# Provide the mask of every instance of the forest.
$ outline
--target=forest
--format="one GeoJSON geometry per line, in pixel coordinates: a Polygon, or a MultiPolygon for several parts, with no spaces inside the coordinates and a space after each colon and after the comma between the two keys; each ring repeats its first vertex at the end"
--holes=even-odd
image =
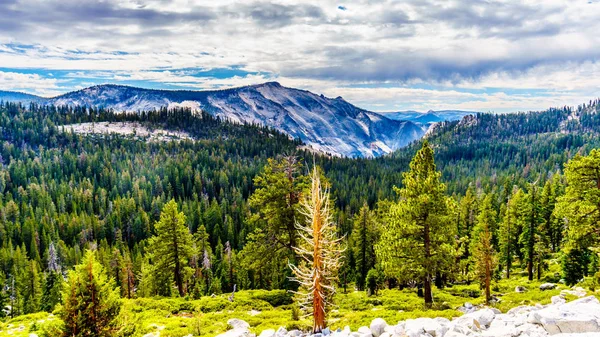
{"type": "MultiPolygon", "coordinates": [[[[520,273],[530,280],[583,285],[592,290],[599,286],[598,232],[600,228],[600,200],[599,101],[591,101],[576,108],[555,108],[545,111],[502,115],[486,114],[465,117],[462,121],[442,123],[425,139],[385,157],[373,159],[339,158],[300,149],[301,142],[261,125],[237,124],[185,109],[161,110],[129,114],[88,107],[25,106],[7,102],[0,103],[0,284],[0,314],[8,318],[44,311],[64,310],[78,305],[74,289],[70,294],[64,280],[93,269],[106,272],[99,285],[112,284],[115,290],[108,295],[106,316],[117,316],[111,298],[183,298],[189,300],[246,290],[274,290],[297,291],[300,285],[291,267],[302,261],[297,247],[304,238],[297,224],[306,221],[301,203],[317,176],[331,197],[326,200],[341,248],[333,286],[341,291],[352,288],[372,295],[384,289],[415,289],[425,309],[440,309],[434,291],[455,285],[478,285],[487,303],[493,303],[492,284],[520,273]],[[187,131],[195,140],[158,142],[131,135],[81,135],[70,131],[69,125],[83,122],[102,123],[138,122],[153,128],[187,131]],[[551,261],[558,261],[559,272],[549,267],[551,261]]],[[[65,319],[67,330],[78,325],[65,319]]]]}

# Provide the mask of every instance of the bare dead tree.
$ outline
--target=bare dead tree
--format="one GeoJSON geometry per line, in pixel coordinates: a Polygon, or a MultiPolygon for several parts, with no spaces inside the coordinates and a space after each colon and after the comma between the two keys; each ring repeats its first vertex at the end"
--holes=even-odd
{"type": "Polygon", "coordinates": [[[340,244],[341,239],[337,236],[335,224],[332,220],[328,190],[321,185],[320,173],[315,166],[311,176],[312,184],[310,194],[302,198],[300,211],[305,217],[306,223],[295,223],[301,239],[298,247],[293,247],[300,258],[299,266],[290,265],[294,275],[291,280],[299,282],[301,286],[296,296],[302,310],[313,317],[313,333],[321,332],[325,325],[325,320],[328,309],[332,305],[331,300],[335,292],[334,284],[340,264],[342,250],[340,244]]]}

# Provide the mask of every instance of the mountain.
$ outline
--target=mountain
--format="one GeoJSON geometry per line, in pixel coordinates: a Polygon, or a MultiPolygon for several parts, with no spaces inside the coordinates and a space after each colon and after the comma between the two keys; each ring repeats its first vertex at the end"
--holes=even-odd
{"type": "Polygon", "coordinates": [[[0,90],[0,101],[8,101],[25,103],[36,102],[42,102],[46,100],[47,99],[37,96],[19,92],[4,91],[0,90]]]}
{"type": "Polygon", "coordinates": [[[421,138],[425,132],[425,128],[410,121],[395,120],[382,115],[359,108],[349,103],[340,97],[333,99],[307,91],[285,87],[276,82],[268,82],[263,84],[223,90],[207,91],[175,91],[146,89],[116,85],[100,85],[69,93],[48,99],[36,98],[46,104],[91,106],[109,108],[119,111],[137,111],[157,109],[163,107],[189,107],[195,110],[202,109],[216,116],[240,123],[255,123],[272,127],[304,142],[317,150],[336,155],[352,157],[377,157],[391,152],[421,138]]]}
{"type": "Polygon", "coordinates": [[[436,111],[430,110],[426,113],[410,110],[412,111],[405,111],[386,113],[381,113],[386,117],[390,119],[411,121],[412,122],[422,124],[428,124],[440,122],[445,121],[457,121],[468,115],[474,115],[480,112],[465,111],[459,110],[442,110],[436,111]]]}

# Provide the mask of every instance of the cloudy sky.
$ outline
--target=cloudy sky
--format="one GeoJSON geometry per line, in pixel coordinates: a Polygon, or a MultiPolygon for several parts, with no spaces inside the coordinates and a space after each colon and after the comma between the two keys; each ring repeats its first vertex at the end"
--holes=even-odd
{"type": "Polygon", "coordinates": [[[117,83],[150,88],[181,89],[209,89],[239,86],[276,80],[284,85],[306,89],[333,97],[340,96],[361,107],[377,111],[452,109],[501,112],[544,109],[551,106],[576,105],[600,96],[600,2],[596,0],[405,0],[399,1],[371,0],[341,1],[319,0],[239,1],[225,0],[0,0],[0,90],[13,90],[50,96],[101,83],[117,83]]]}

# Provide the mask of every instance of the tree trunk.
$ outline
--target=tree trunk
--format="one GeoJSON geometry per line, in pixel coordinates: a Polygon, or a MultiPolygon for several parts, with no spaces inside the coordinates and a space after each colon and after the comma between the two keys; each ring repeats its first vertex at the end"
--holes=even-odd
{"type": "Polygon", "coordinates": [[[427,307],[430,307],[433,303],[432,291],[431,282],[431,275],[427,274],[424,279],[424,300],[427,307]]]}
{"type": "MultiPolygon", "coordinates": [[[[426,269],[430,268],[431,249],[430,246],[430,231],[429,224],[425,220],[424,229],[424,245],[426,269]]],[[[426,306],[430,307],[433,302],[432,292],[431,285],[431,275],[429,271],[426,270],[424,280],[424,298],[426,306]]]]}
{"type": "MultiPolygon", "coordinates": [[[[314,215],[313,224],[313,231],[314,235],[313,240],[313,264],[314,272],[313,276],[314,280],[313,301],[313,314],[314,318],[313,323],[313,333],[320,333],[325,326],[325,301],[322,295],[323,295],[322,282],[320,276],[323,265],[321,250],[321,231],[323,224],[323,220],[320,215],[320,212],[314,215]]],[[[316,210],[321,210],[321,200],[317,198],[316,203],[314,206],[316,210]]]]}
{"type": "Polygon", "coordinates": [[[491,256],[487,256],[486,259],[489,259],[486,261],[486,265],[485,286],[485,292],[486,304],[489,304],[491,297],[490,285],[491,281],[491,256]]]}

